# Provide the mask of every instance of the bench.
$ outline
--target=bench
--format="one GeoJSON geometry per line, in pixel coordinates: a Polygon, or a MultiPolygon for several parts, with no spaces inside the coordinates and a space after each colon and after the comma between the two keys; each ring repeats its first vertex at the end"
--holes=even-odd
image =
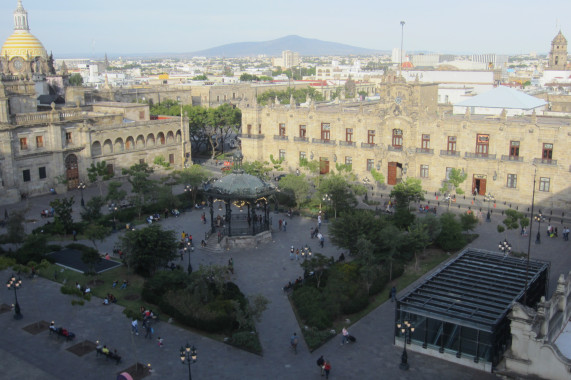
{"type": "Polygon", "coordinates": [[[116,364],[119,364],[121,360],[121,356],[117,355],[115,352],[109,351],[108,353],[104,353],[103,351],[103,347],[101,346],[97,346],[96,349],[96,357],[99,357],[100,355],[105,356],[106,360],[110,359],[116,361],[116,364]]]}
{"type": "Polygon", "coordinates": [[[75,338],[75,334],[73,332],[69,332],[68,330],[61,327],[57,328],[54,328],[50,327],[49,330],[49,334],[51,335],[55,335],[59,338],[60,336],[65,338],[67,341],[71,341],[75,338]]]}

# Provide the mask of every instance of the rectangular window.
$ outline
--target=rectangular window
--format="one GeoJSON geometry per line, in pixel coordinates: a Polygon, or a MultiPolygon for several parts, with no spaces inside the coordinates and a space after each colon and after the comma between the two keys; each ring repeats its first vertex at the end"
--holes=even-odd
{"type": "Polygon", "coordinates": [[[36,147],[38,148],[42,148],[44,146],[43,137],[44,136],[36,136],[36,147]]]}
{"type": "Polygon", "coordinates": [[[27,150],[28,148],[27,142],[27,138],[21,138],[19,139],[20,143],[20,149],[23,150],[27,150]]]}
{"type": "Polygon", "coordinates": [[[145,111],[139,111],[139,118],[140,120],[144,120],[145,118],[145,111]]]}
{"type": "Polygon", "coordinates": [[[300,125],[299,128],[299,137],[304,138],[306,137],[306,125],[300,125]]]}
{"type": "Polygon", "coordinates": [[[258,134],[262,134],[262,126],[260,123],[258,126],[258,134]]]}
{"type": "Polygon", "coordinates": [[[427,165],[421,165],[420,168],[420,177],[424,178],[428,178],[429,176],[429,166],[427,165]]]}
{"type": "Polygon", "coordinates": [[[304,151],[300,151],[299,154],[300,161],[302,160],[306,160],[306,152],[304,151]]]}
{"type": "Polygon", "coordinates": [[[22,175],[23,173],[23,181],[25,182],[29,182],[31,179],[30,170],[26,169],[27,170],[23,170],[22,175]]]}
{"type": "Polygon", "coordinates": [[[374,167],[374,159],[367,159],[367,171],[371,171],[374,167]]]}
{"type": "Polygon", "coordinates": [[[550,190],[550,178],[544,177],[540,177],[539,186],[539,191],[549,192],[550,190]]]}
{"type": "Polygon", "coordinates": [[[346,142],[351,142],[353,141],[352,136],[353,138],[353,128],[346,128],[346,142]]]}
{"type": "Polygon", "coordinates": [[[145,159],[139,159],[139,164],[144,164],[145,163],[145,159]]]}
{"type": "Polygon", "coordinates": [[[286,152],[285,150],[279,150],[279,159],[285,160],[286,152]]]}
{"type": "Polygon", "coordinates": [[[170,153],[172,154],[169,154],[169,162],[170,164],[174,164],[174,154],[170,153]]]}
{"type": "Polygon", "coordinates": [[[345,164],[348,165],[352,165],[352,157],[350,157],[346,156],[345,159],[345,164]]]}
{"type": "Polygon", "coordinates": [[[322,123],[321,126],[321,140],[328,141],[330,140],[330,124],[328,123],[322,123]]]}
{"type": "Polygon", "coordinates": [[[423,134],[422,137],[421,147],[423,150],[427,150],[430,149],[430,135],[428,134],[423,134]]]}
{"type": "Polygon", "coordinates": [[[552,160],[553,146],[553,144],[548,143],[544,143],[546,144],[543,144],[542,157],[543,160],[548,162],[552,160]]]}
{"type": "Polygon", "coordinates": [[[71,144],[73,142],[72,137],[72,132],[66,132],[66,142],[67,144],[71,144]]]}
{"type": "Polygon", "coordinates": [[[402,130],[398,129],[393,129],[392,140],[392,146],[396,148],[401,148],[403,144],[403,137],[402,130]]]}
{"type": "Polygon", "coordinates": [[[456,141],[456,136],[448,136],[447,151],[450,152],[456,152],[456,145],[457,139],[456,141]]]}
{"type": "Polygon", "coordinates": [[[476,150],[476,154],[480,156],[487,156],[489,152],[489,135],[484,135],[479,134],[477,135],[476,150]]]}
{"type": "Polygon", "coordinates": [[[375,134],[375,130],[368,130],[367,140],[368,144],[374,144],[375,134]]]}
{"type": "Polygon", "coordinates": [[[518,141],[510,141],[510,145],[509,156],[511,158],[518,158],[519,156],[519,152],[520,142],[518,141]]]}
{"type": "Polygon", "coordinates": [[[517,186],[517,175],[515,174],[508,174],[507,177],[507,187],[510,188],[516,188],[517,186]]]}
{"type": "Polygon", "coordinates": [[[107,174],[111,175],[112,177],[114,174],[114,168],[113,164],[107,164],[107,174]]]}
{"type": "Polygon", "coordinates": [[[446,168],[445,178],[446,180],[450,180],[450,175],[453,168],[449,167],[446,168]]]}
{"type": "Polygon", "coordinates": [[[249,124],[247,126],[247,135],[251,135],[252,131],[252,126],[253,125],[249,124]]]}
{"type": "Polygon", "coordinates": [[[280,123],[279,126],[279,136],[285,136],[286,134],[286,127],[285,123],[280,123]]]}
{"type": "Polygon", "coordinates": [[[47,176],[46,172],[46,168],[44,167],[39,167],[38,171],[39,175],[39,179],[45,179],[47,176]]]}

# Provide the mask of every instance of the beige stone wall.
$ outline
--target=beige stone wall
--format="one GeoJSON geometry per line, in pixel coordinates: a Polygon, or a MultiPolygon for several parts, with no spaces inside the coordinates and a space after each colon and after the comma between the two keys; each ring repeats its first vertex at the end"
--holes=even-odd
{"type": "Polygon", "coordinates": [[[486,180],[486,192],[492,194],[499,201],[527,205],[531,203],[534,175],[537,168],[535,202],[540,207],[569,209],[571,205],[571,123],[568,119],[527,117],[497,118],[436,115],[437,86],[419,84],[392,84],[381,86],[382,101],[374,104],[342,103],[338,105],[291,109],[289,105],[242,109],[242,146],[245,160],[269,160],[270,153],[277,159],[281,151],[285,152],[284,168],[294,171],[299,165],[300,152],[304,152],[307,158],[315,160],[328,159],[332,170],[335,163],[345,163],[347,156],[351,158],[353,171],[361,177],[372,178],[367,169],[367,160],[373,160],[373,165],[388,179],[388,162],[398,162],[397,179],[409,176],[420,178],[424,189],[430,192],[438,191],[445,177],[447,168],[463,169],[468,176],[461,188],[468,194],[472,193],[474,176],[486,180]],[[489,135],[488,157],[476,157],[476,139],[479,134],[489,135]],[[553,154],[551,163],[541,163],[543,144],[553,144],[553,154]],[[393,129],[402,130],[403,146],[401,150],[392,149],[393,129]],[[520,141],[519,161],[509,160],[510,141],[520,141]],[[456,156],[446,155],[448,136],[457,136],[456,156]],[[324,122],[330,124],[330,144],[321,143],[321,126],[324,122]],[[540,191],[540,178],[549,179],[549,191],[540,191]],[[422,152],[422,135],[429,135],[429,150],[422,152]],[[346,143],[346,131],[349,127],[353,129],[352,145],[346,143]],[[307,140],[300,139],[299,125],[306,125],[307,140]],[[375,132],[374,146],[367,145],[369,129],[375,132]],[[515,188],[508,187],[509,174],[516,176],[515,188]],[[428,165],[428,176],[421,178],[421,164],[428,165]],[[279,124],[285,124],[286,130],[285,136],[279,136],[279,124]]]}

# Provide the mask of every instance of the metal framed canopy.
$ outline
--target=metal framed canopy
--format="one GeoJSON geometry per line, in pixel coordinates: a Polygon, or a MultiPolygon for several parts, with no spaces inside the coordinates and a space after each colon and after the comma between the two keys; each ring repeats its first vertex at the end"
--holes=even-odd
{"type": "Polygon", "coordinates": [[[526,259],[515,258],[492,252],[470,248],[465,250],[455,259],[445,265],[398,301],[398,311],[431,318],[461,326],[471,327],[480,330],[494,332],[505,318],[513,303],[521,300],[524,296],[526,281],[526,273],[528,273],[528,303],[536,303],[547,291],[550,263],[534,259],[529,261],[529,267],[526,259]]]}

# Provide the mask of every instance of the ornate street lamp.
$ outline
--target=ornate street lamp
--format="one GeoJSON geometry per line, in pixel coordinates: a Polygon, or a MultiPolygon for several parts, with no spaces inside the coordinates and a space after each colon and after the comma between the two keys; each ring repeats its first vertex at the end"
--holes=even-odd
{"type": "Polygon", "coordinates": [[[9,290],[13,289],[14,291],[15,300],[14,309],[14,319],[18,320],[23,318],[17,297],[17,290],[21,289],[22,283],[21,278],[19,277],[17,278],[12,274],[7,282],[7,289],[9,290]]]}
{"type": "Polygon", "coordinates": [[[484,198],[485,201],[488,202],[488,208],[487,213],[486,222],[491,222],[490,206],[490,202],[492,201],[495,202],[495,198],[490,194],[488,193],[484,198]]]}
{"type": "Polygon", "coordinates": [[[185,193],[188,192],[191,201],[191,205],[190,209],[192,210],[194,207],[194,205],[192,203],[192,192],[193,188],[192,185],[185,185],[184,191],[185,193]]]}
{"type": "Polygon", "coordinates": [[[195,363],[197,359],[197,351],[195,347],[193,346],[191,347],[187,341],[187,343],[185,347],[181,346],[180,351],[180,356],[181,362],[184,366],[186,360],[188,364],[188,366],[189,380],[192,380],[191,371],[191,362],[195,363]]]}
{"type": "Polygon", "coordinates": [[[403,352],[401,356],[401,362],[399,368],[403,370],[408,370],[409,368],[408,359],[408,355],[406,349],[407,342],[410,338],[415,329],[410,322],[405,320],[403,323],[397,323],[396,327],[400,330],[404,337],[404,341],[403,352]],[[406,339],[408,334],[408,340],[406,339]]]}
{"type": "Polygon", "coordinates": [[[545,220],[541,212],[541,210],[539,210],[539,214],[534,217],[534,220],[538,222],[539,223],[538,230],[536,237],[536,241],[535,242],[536,244],[540,244],[541,242],[541,232],[540,234],[541,228],[541,222],[545,220]]]}
{"type": "Polygon", "coordinates": [[[187,243],[188,249],[185,246],[184,251],[188,253],[188,265],[187,269],[189,276],[192,272],[192,268],[190,258],[190,254],[192,251],[193,253],[195,248],[193,244],[190,241],[187,243]]]}
{"type": "Polygon", "coordinates": [[[510,254],[512,250],[512,246],[504,238],[504,241],[499,243],[499,249],[504,255],[508,255],[510,254]]]}
{"type": "Polygon", "coordinates": [[[83,195],[83,191],[86,187],[85,183],[81,182],[80,182],[78,186],[78,190],[79,188],[81,192],[81,206],[84,207],[85,207],[85,204],[83,195]]]}

